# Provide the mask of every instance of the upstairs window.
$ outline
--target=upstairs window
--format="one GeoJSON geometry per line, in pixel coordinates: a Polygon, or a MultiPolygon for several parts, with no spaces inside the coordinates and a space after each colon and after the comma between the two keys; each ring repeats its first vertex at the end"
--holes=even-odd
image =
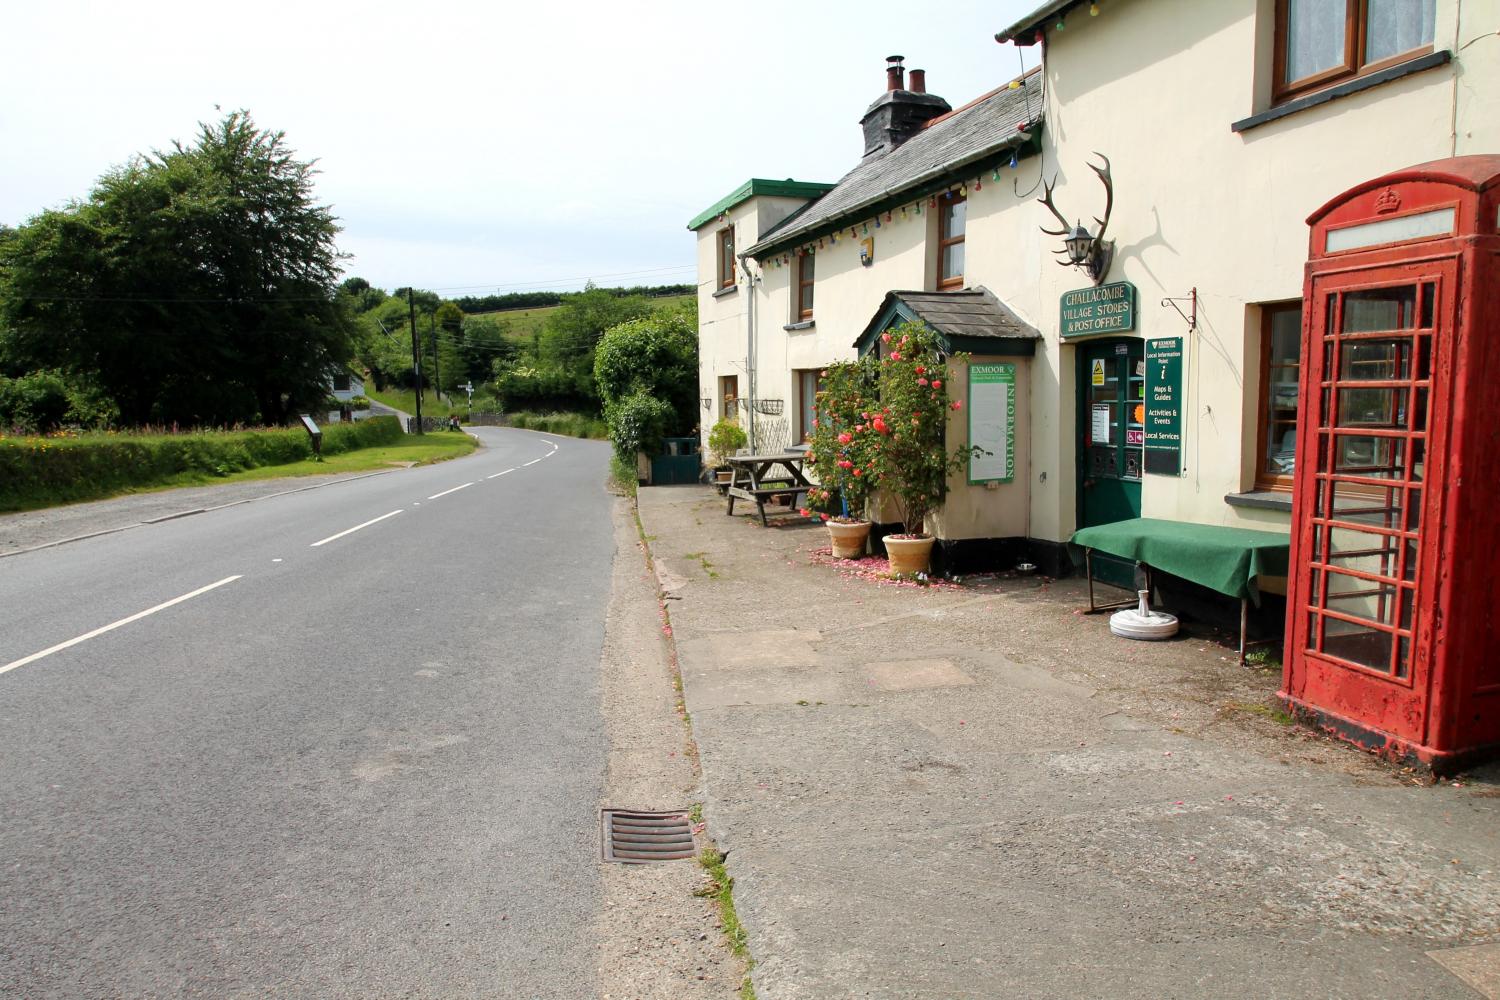
{"type": "Polygon", "coordinates": [[[1431,50],[1434,38],[1435,0],[1276,0],[1275,99],[1283,100],[1354,77],[1368,74],[1431,50]]]}
{"type": "Polygon", "coordinates": [[[794,319],[804,321],[811,320],[813,314],[815,264],[814,254],[808,253],[798,257],[797,283],[795,300],[796,306],[794,319]]]}
{"type": "Polygon", "coordinates": [[[964,264],[966,209],[966,198],[955,192],[950,192],[939,198],[938,222],[939,230],[938,276],[937,287],[941,290],[960,288],[964,285],[964,264]]]}
{"type": "Polygon", "coordinates": [[[735,244],[733,227],[729,227],[719,231],[717,235],[718,253],[718,287],[722,289],[734,287],[736,283],[735,270],[735,244]]]}

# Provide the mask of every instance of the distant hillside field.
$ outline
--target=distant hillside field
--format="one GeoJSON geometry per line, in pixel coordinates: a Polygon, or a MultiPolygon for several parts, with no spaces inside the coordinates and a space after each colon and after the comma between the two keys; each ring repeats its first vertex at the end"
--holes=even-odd
{"type": "MultiPolygon", "coordinates": [[[[502,319],[508,323],[507,339],[522,341],[530,341],[534,335],[540,331],[548,314],[553,312],[560,306],[547,306],[534,308],[500,310],[485,312],[467,313],[468,316],[502,319]]],[[[696,293],[689,293],[653,298],[653,303],[665,306],[693,299],[696,293]]]]}

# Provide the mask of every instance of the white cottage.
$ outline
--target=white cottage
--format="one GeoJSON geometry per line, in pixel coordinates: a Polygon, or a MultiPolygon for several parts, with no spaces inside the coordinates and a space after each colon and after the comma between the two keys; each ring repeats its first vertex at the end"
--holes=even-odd
{"type": "MultiPolygon", "coordinates": [[[[997,41],[1041,50],[1041,68],[952,110],[896,57],[887,66],[886,90],[862,116],[863,155],[837,184],[761,191],[753,181],[698,219],[702,394],[714,414],[749,409],[763,449],[797,441],[808,429],[819,364],[853,355],[890,316],[925,319],[938,329],[961,303],[985,303],[981,326],[1009,331],[987,350],[982,336],[956,342],[954,348],[1016,364],[1013,480],[976,483],[955,476],[945,510],[930,526],[943,542],[936,557],[947,568],[994,565],[1022,554],[1055,573],[1072,565],[1064,546],[1079,528],[1132,518],[1285,532],[1289,524],[1299,411],[1297,390],[1309,214],[1358,182],[1416,163],[1500,149],[1500,0],[1054,0],[997,34],[997,41]],[[1067,236],[1086,259],[1071,267],[1067,236]]],[[[950,440],[964,440],[967,420],[950,423],[950,440]]],[[[1266,576],[1258,589],[1275,593],[1285,582],[1266,576]]],[[[1282,611],[1273,599],[1263,614],[1274,623],[1282,611]]],[[[972,388],[954,378],[960,398],[972,388]]]]}

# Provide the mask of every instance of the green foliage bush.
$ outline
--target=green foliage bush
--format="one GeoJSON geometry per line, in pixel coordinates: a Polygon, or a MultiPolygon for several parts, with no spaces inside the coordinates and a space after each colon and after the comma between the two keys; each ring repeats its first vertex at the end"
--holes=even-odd
{"type": "Polygon", "coordinates": [[[698,414],[697,381],[698,354],[695,304],[669,308],[612,326],[600,341],[594,358],[593,372],[616,454],[631,461],[639,451],[655,452],[666,435],[692,430],[698,414]]]}
{"type": "Polygon", "coordinates": [[[576,412],[558,412],[543,414],[522,412],[508,415],[507,420],[510,426],[566,436],[600,440],[608,438],[608,426],[599,418],[576,412]]]}
{"type": "MultiPolygon", "coordinates": [[[[250,468],[308,460],[312,454],[308,434],[299,427],[232,431],[211,431],[176,434],[94,434],[66,437],[28,437],[0,439],[0,510],[17,510],[48,504],[95,499],[133,488],[159,486],[184,473],[223,475],[250,468]]],[[[326,455],[393,443],[403,434],[396,417],[379,417],[324,427],[322,451],[326,455]]]]}
{"type": "Polygon", "coordinates": [[[665,400],[655,397],[647,390],[641,389],[608,406],[606,412],[610,440],[619,458],[633,460],[638,452],[657,453],[674,420],[673,406],[665,400]]]}
{"type": "Polygon", "coordinates": [[[716,466],[724,465],[727,459],[746,446],[748,441],[746,431],[732,419],[726,418],[718,421],[710,431],[708,442],[712,460],[716,466]]]}

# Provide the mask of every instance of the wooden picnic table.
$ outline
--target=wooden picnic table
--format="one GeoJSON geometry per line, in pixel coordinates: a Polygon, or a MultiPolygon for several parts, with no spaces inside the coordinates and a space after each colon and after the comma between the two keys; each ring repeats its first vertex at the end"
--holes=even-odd
{"type": "Polygon", "coordinates": [[[756,504],[763,526],[768,526],[766,502],[782,496],[789,500],[789,511],[795,511],[803,501],[811,484],[804,472],[805,455],[800,453],[781,453],[764,455],[736,455],[727,460],[731,470],[731,481],[726,491],[727,501],[727,515],[733,516],[736,499],[746,500],[756,504]]]}

